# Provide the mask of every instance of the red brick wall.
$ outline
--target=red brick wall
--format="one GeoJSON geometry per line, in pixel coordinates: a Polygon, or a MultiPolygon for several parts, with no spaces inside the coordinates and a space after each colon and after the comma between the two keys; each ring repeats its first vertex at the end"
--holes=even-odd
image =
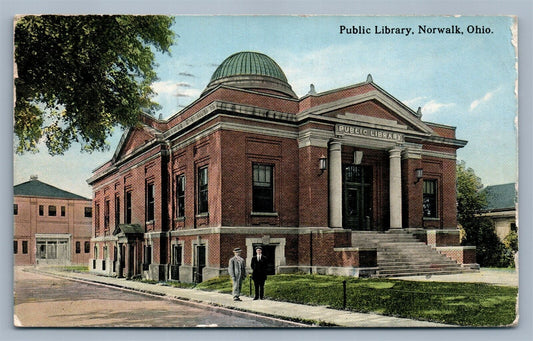
{"type": "Polygon", "coordinates": [[[377,89],[370,84],[363,84],[361,85],[356,85],[335,91],[328,92],[321,94],[317,96],[309,96],[300,101],[300,112],[315,106],[338,100],[346,98],[363,94],[371,91],[377,89]]]}
{"type": "Polygon", "coordinates": [[[415,170],[422,167],[422,163],[420,159],[404,159],[402,162],[402,196],[403,224],[403,228],[418,228],[422,226],[422,214],[423,216],[422,203],[423,179],[417,182],[415,170]]]}
{"type": "Polygon", "coordinates": [[[256,134],[227,131],[223,131],[221,143],[222,157],[222,189],[221,198],[224,209],[222,213],[222,226],[249,226],[253,225],[272,226],[298,226],[298,150],[296,141],[286,138],[264,137],[256,134]],[[277,217],[252,216],[252,163],[261,163],[274,165],[274,211],[278,213],[277,217]]]}
{"type": "Polygon", "coordinates": [[[455,246],[457,247],[449,247],[451,248],[442,247],[436,248],[439,252],[456,261],[460,264],[476,264],[476,253],[475,248],[469,247],[461,247],[455,246]]]}
{"type": "Polygon", "coordinates": [[[322,157],[328,157],[328,153],[327,148],[310,146],[299,149],[299,225],[303,227],[308,226],[328,226],[328,169],[322,173],[319,169],[319,159],[322,157]]]}
{"type": "Polygon", "coordinates": [[[14,254],[14,265],[26,265],[35,264],[36,258],[36,234],[59,234],[70,235],[70,262],[74,264],[87,264],[89,258],[89,254],[84,252],[84,242],[90,240],[91,236],[91,218],[85,218],[85,207],[91,207],[91,201],[87,200],[76,200],[52,198],[32,197],[14,196],[14,203],[18,205],[18,214],[14,216],[14,223],[13,240],[18,242],[18,247],[17,254],[14,254]],[[56,216],[49,216],[48,206],[56,206],[56,216]],[[28,246],[26,255],[23,252],[23,241],[26,241],[28,246]],[[43,205],[44,209],[43,216],[39,216],[39,205],[43,205]],[[80,253],[76,254],[76,242],[80,241],[80,253]],[[65,216],[61,216],[61,207],[65,208],[65,216]]]}
{"type": "Polygon", "coordinates": [[[425,122],[433,129],[434,132],[443,137],[451,138],[455,138],[455,128],[451,127],[447,127],[438,125],[433,125],[430,123],[425,122]]]}

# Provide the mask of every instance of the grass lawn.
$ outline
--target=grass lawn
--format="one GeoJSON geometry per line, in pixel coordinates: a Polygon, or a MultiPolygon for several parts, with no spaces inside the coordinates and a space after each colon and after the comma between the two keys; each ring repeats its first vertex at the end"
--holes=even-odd
{"type": "MultiPolygon", "coordinates": [[[[346,309],[359,312],[370,312],[385,315],[431,321],[464,326],[504,326],[513,323],[517,314],[515,310],[518,288],[476,283],[430,282],[418,282],[384,279],[360,279],[349,277],[312,275],[275,275],[269,277],[265,285],[265,296],[269,299],[314,305],[327,306],[336,309],[343,309],[344,300],[343,291],[343,280],[346,280],[346,309]]],[[[232,291],[229,277],[221,277],[198,284],[196,288],[206,290],[215,290],[228,293],[232,291]]],[[[248,277],[243,284],[243,293],[248,296],[250,280],[248,277]]]]}

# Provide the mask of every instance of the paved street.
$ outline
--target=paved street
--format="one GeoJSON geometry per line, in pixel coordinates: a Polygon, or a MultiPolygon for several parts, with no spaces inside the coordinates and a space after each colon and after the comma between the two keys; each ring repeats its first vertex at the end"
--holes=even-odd
{"type": "Polygon", "coordinates": [[[120,290],[100,285],[91,284],[24,271],[16,267],[14,277],[15,301],[14,309],[16,325],[36,327],[42,326],[51,327],[233,327],[290,327],[289,323],[257,316],[253,314],[227,311],[208,306],[182,303],[178,301],[129,291],[120,290]]]}

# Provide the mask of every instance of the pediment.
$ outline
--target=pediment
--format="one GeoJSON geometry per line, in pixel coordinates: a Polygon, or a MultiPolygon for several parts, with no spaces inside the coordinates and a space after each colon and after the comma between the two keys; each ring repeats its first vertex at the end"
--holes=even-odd
{"type": "Polygon", "coordinates": [[[435,135],[434,130],[422,121],[420,113],[413,111],[398,100],[376,86],[376,89],[363,94],[341,99],[323,104],[306,110],[306,113],[339,119],[348,124],[362,124],[385,129],[390,128],[390,129],[416,132],[429,135],[435,135]]]}
{"type": "Polygon", "coordinates": [[[123,134],[119,143],[116,149],[112,160],[114,162],[132,153],[139,148],[143,146],[148,142],[156,138],[158,131],[155,129],[150,127],[143,124],[137,127],[132,128],[128,128],[123,134]]]}

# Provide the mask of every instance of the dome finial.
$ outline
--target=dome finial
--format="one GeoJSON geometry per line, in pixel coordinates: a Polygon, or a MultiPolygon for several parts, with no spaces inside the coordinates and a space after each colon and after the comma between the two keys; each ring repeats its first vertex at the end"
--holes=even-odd
{"type": "Polygon", "coordinates": [[[310,89],[308,93],[308,95],[315,95],[316,93],[315,87],[314,84],[310,84],[310,89]]]}
{"type": "Polygon", "coordinates": [[[370,73],[369,75],[368,73],[366,82],[368,83],[372,83],[373,81],[372,75],[370,73]]]}

